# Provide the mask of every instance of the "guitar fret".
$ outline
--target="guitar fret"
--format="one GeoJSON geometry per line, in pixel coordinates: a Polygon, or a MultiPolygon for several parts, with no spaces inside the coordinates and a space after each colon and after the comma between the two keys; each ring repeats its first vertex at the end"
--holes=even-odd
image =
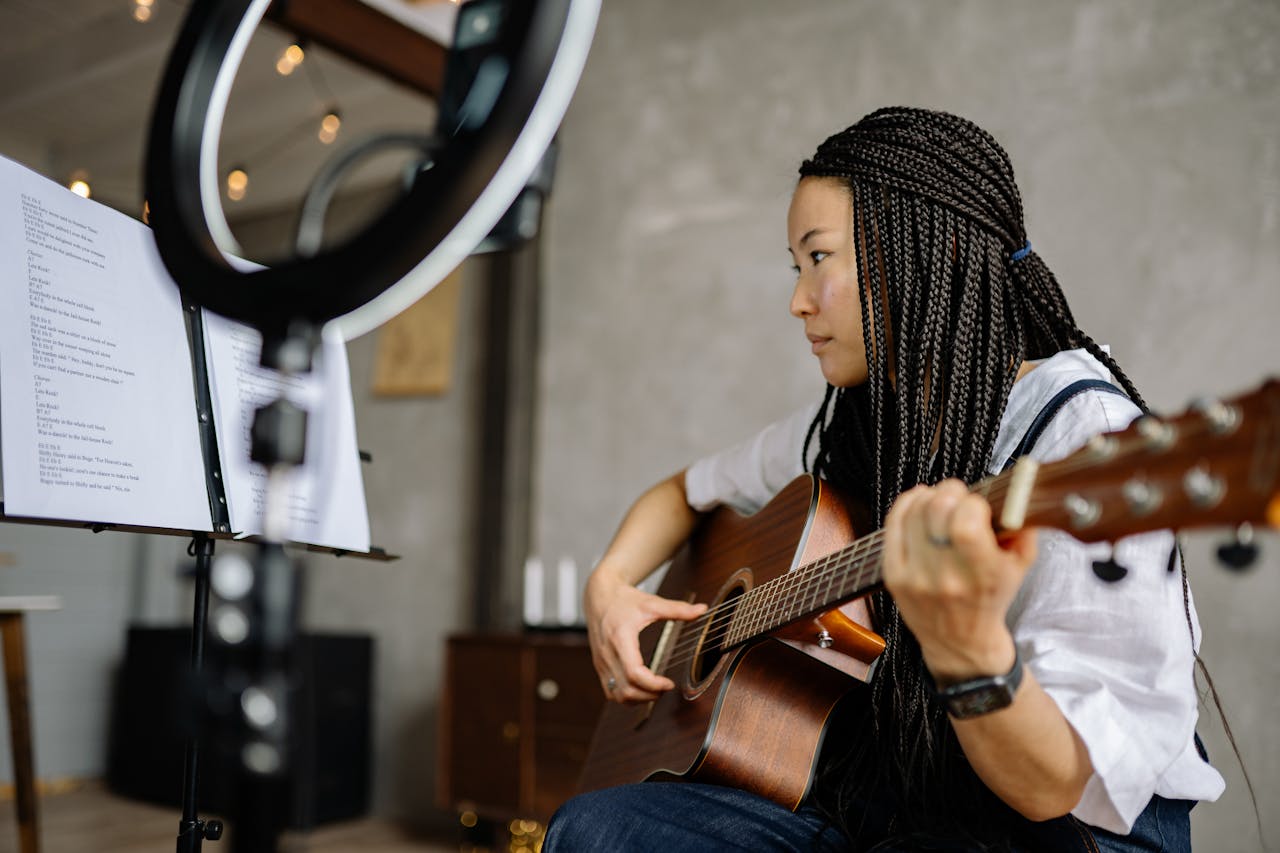
{"type": "MultiPolygon", "coordinates": [[[[831,581],[832,575],[836,573],[832,568],[833,562],[838,562],[837,557],[839,551],[823,558],[822,565],[822,570],[818,575],[818,579],[822,578],[822,574],[827,575],[827,593],[831,593],[831,581]]],[[[814,610],[822,599],[819,593],[819,583],[810,583],[810,587],[813,591],[813,600],[808,602],[809,610],[814,610]]]]}
{"type": "Polygon", "coordinates": [[[728,648],[774,631],[807,614],[822,612],[849,600],[880,582],[883,531],[877,531],[824,556],[796,568],[748,591],[738,598],[723,635],[723,645],[728,648]]]}

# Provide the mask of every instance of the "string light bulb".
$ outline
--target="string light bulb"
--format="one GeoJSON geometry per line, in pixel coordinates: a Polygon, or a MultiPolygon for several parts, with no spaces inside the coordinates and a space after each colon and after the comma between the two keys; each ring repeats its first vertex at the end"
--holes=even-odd
{"type": "Polygon", "coordinates": [[[244,198],[247,188],[249,178],[246,171],[242,168],[237,167],[232,169],[227,175],[226,180],[226,185],[227,197],[233,201],[238,201],[244,198]]]}
{"type": "Polygon", "coordinates": [[[339,113],[335,110],[331,110],[322,118],[320,129],[318,133],[318,138],[320,142],[327,145],[332,143],[336,138],[341,125],[341,119],[339,113]]]}
{"type": "Polygon", "coordinates": [[[144,23],[150,20],[153,10],[154,0],[135,0],[134,8],[132,13],[135,20],[141,23],[144,23]]]}
{"type": "Polygon", "coordinates": [[[71,173],[68,180],[67,187],[73,193],[81,197],[86,199],[91,197],[91,188],[88,181],[89,176],[86,170],[79,169],[71,173]]]}
{"type": "Polygon", "coordinates": [[[294,43],[287,46],[278,59],[276,65],[276,69],[279,74],[283,76],[289,76],[304,61],[305,55],[303,48],[298,43],[294,43]]]}

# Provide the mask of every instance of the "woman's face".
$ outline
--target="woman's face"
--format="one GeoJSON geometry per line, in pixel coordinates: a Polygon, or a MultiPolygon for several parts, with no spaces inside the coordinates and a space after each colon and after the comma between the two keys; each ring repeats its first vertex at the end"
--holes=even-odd
{"type": "Polygon", "coordinates": [[[864,345],[857,263],[853,240],[853,213],[849,191],[841,180],[834,178],[807,177],[800,180],[791,202],[787,222],[789,249],[798,276],[790,306],[791,314],[803,321],[805,334],[827,382],[836,387],[851,387],[863,383],[868,376],[867,353],[864,345]]]}

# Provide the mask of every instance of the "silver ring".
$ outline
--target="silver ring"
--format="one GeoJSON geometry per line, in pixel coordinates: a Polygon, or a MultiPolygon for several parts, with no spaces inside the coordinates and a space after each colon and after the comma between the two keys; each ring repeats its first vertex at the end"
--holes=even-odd
{"type": "Polygon", "coordinates": [[[606,688],[608,692],[613,692],[618,687],[617,682],[615,677],[611,676],[607,679],[606,688]]]}
{"type": "Polygon", "coordinates": [[[952,547],[952,542],[948,536],[937,536],[930,533],[925,535],[929,544],[936,548],[943,549],[952,547]]]}

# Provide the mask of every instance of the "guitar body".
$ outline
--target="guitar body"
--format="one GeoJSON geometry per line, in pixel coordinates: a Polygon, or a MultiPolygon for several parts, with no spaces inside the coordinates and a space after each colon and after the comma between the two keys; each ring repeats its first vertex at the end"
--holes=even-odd
{"type": "MultiPolygon", "coordinates": [[[[884,643],[869,627],[869,614],[861,600],[790,625],[785,630],[720,654],[713,639],[707,643],[708,624],[671,622],[655,624],[641,634],[641,654],[654,670],[672,678],[677,688],[644,705],[607,704],[597,728],[579,786],[584,791],[649,779],[682,779],[726,785],[750,791],[794,809],[809,791],[827,721],[834,707],[859,678],[865,680],[884,643]]],[[[846,504],[820,481],[806,475],[794,481],[760,511],[748,517],[724,508],[708,516],[673,562],[658,592],[664,597],[707,603],[713,607],[854,541],[856,530],[846,504]]]]}

